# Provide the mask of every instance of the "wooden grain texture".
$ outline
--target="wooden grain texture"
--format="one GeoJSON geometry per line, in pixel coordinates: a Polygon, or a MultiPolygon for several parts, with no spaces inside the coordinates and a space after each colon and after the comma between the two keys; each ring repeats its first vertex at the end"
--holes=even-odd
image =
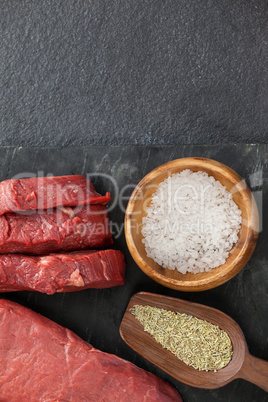
{"type": "Polygon", "coordinates": [[[235,171],[223,164],[210,159],[194,157],[189,157],[172,161],[158,167],[144,177],[136,187],[131,196],[127,208],[125,218],[125,234],[128,247],[131,254],[138,266],[150,277],[159,283],[170,288],[183,291],[200,291],[210,289],[220,285],[224,283],[233,277],[245,266],[252,254],[257,242],[259,227],[259,218],[257,206],[254,197],[245,182],[235,171]],[[188,273],[184,275],[175,270],[170,270],[159,265],[153,260],[147,256],[144,245],[142,242],[143,237],[141,233],[142,223],[143,216],[146,216],[146,209],[151,203],[152,196],[162,181],[172,174],[180,172],[185,169],[189,169],[193,171],[204,171],[218,180],[231,192],[234,200],[242,212],[242,225],[239,234],[239,239],[232,249],[228,258],[224,264],[207,272],[194,274],[188,273]]]}
{"type": "Polygon", "coordinates": [[[268,362],[254,357],[249,354],[246,342],[242,331],[236,322],[224,313],[216,309],[203,305],[186,301],[180,299],[144,292],[140,292],[132,297],[127,308],[120,326],[120,334],[123,340],[133,349],[139,354],[177,380],[191,386],[199,388],[214,389],[222,386],[237,378],[243,378],[257,385],[268,392],[268,362]],[[129,310],[136,304],[162,308],[176,312],[185,313],[210,322],[218,326],[222,329],[227,332],[231,340],[233,349],[233,355],[232,359],[228,365],[217,372],[211,372],[200,371],[188,366],[177,358],[174,354],[162,347],[149,333],[145,332],[142,325],[133,315],[129,310]]]}

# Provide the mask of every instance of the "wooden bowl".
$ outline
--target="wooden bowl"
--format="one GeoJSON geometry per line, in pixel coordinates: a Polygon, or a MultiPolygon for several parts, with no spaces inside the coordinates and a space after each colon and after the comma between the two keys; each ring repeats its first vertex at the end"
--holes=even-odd
{"type": "Polygon", "coordinates": [[[150,277],[154,280],[165,286],[176,290],[187,291],[201,291],[213,288],[224,283],[233,277],[246,265],[254,250],[258,236],[259,222],[258,210],[254,197],[246,184],[238,174],[230,168],[223,164],[216,161],[204,158],[191,157],[172,161],[156,168],[143,178],[133,191],[128,204],[125,217],[125,234],[128,247],[131,254],[138,266],[150,277]],[[146,214],[146,208],[150,205],[152,196],[162,181],[172,174],[180,172],[185,169],[189,169],[192,171],[203,171],[218,180],[232,193],[233,199],[240,209],[242,213],[242,223],[239,235],[239,239],[230,252],[229,256],[224,264],[208,272],[193,274],[192,273],[182,274],[175,270],[166,269],[157,264],[155,261],[147,256],[144,245],[142,242],[143,237],[141,233],[142,223],[142,219],[146,214]]]}

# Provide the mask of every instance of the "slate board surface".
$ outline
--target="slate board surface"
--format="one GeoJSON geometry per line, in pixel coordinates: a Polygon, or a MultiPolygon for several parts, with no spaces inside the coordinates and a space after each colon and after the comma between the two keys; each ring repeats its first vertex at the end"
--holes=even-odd
{"type": "Polygon", "coordinates": [[[31,145],[136,144],[163,144],[247,142],[268,142],[268,0],[132,0],[3,0],[0,5],[0,145],[31,145]]]}
{"type": "Polygon", "coordinates": [[[202,400],[209,402],[223,401],[228,402],[262,402],[268,400],[266,393],[257,387],[242,380],[237,380],[218,390],[202,390],[189,387],[176,381],[136,354],[121,340],[118,329],[129,300],[134,293],[142,290],[182,298],[186,300],[202,303],[217,308],[231,316],[242,328],[251,353],[256,356],[268,360],[267,338],[268,330],[268,264],[267,260],[268,218],[267,206],[268,200],[268,145],[230,145],[212,146],[130,146],[108,147],[103,146],[55,148],[0,148],[0,179],[38,175],[88,174],[92,178],[97,190],[101,193],[110,191],[114,202],[109,213],[115,242],[114,247],[125,252],[126,262],[126,284],[122,287],[100,290],[88,290],[72,293],[58,294],[50,296],[32,292],[23,292],[4,294],[2,296],[27,306],[64,326],[69,328],[97,348],[107,352],[116,354],[165,379],[175,386],[181,394],[185,402],[196,402],[202,400]],[[211,158],[227,164],[243,177],[251,188],[257,201],[261,218],[262,227],[257,246],[252,257],[244,269],[235,277],[225,284],[217,288],[199,293],[184,293],[166,288],[149,279],[136,265],[128,252],[123,231],[124,211],[129,196],[135,185],[150,171],[161,164],[174,159],[188,156],[198,156],[211,158]]]}

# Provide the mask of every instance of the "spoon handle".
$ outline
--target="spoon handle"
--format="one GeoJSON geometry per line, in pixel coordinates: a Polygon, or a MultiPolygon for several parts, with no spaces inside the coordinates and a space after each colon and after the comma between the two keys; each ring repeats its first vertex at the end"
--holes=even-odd
{"type": "Polygon", "coordinates": [[[267,392],[268,392],[268,362],[259,358],[257,358],[252,355],[248,353],[247,353],[243,364],[238,374],[238,377],[246,380],[258,386],[267,392]]]}

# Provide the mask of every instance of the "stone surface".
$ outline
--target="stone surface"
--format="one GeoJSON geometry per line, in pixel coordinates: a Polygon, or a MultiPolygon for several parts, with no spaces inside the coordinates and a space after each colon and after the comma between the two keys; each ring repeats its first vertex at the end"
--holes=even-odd
{"type": "Polygon", "coordinates": [[[165,1],[131,0],[43,0],[38,2],[31,0],[10,0],[1,2],[0,25],[0,145],[29,145],[41,146],[99,144],[188,144],[228,142],[267,142],[268,138],[268,58],[267,50],[268,32],[267,27],[268,9],[267,0],[201,0],[197,2],[192,0],[165,1]]]}
{"type": "Polygon", "coordinates": [[[150,371],[172,383],[181,394],[185,402],[197,402],[201,400],[208,402],[228,401],[233,402],[263,402],[267,400],[267,394],[256,386],[242,380],[237,380],[217,390],[204,390],[192,388],[176,381],[135,353],[121,340],[118,329],[130,297],[138,291],[149,291],[181,298],[217,308],[231,316],[241,326],[248,344],[249,350],[253,355],[268,360],[267,340],[268,326],[268,306],[267,302],[268,288],[267,235],[268,219],[267,205],[268,201],[268,145],[230,145],[212,146],[130,146],[108,147],[103,146],[56,148],[0,148],[0,179],[38,175],[82,174],[91,176],[98,192],[103,193],[107,190],[111,190],[112,200],[109,214],[115,241],[115,247],[123,251],[126,258],[126,284],[122,287],[99,290],[94,289],[50,296],[31,292],[23,292],[3,294],[1,296],[25,305],[59,323],[69,328],[101,350],[116,354],[150,371]],[[123,231],[124,213],[128,198],[135,185],[151,170],[161,164],[170,160],[189,156],[208,157],[227,164],[243,177],[251,187],[258,204],[262,224],[262,228],[254,254],[248,263],[240,273],[228,282],[214,289],[198,293],[185,293],[171,290],[160,285],[148,278],[137,266],[128,252],[123,231]]]}

